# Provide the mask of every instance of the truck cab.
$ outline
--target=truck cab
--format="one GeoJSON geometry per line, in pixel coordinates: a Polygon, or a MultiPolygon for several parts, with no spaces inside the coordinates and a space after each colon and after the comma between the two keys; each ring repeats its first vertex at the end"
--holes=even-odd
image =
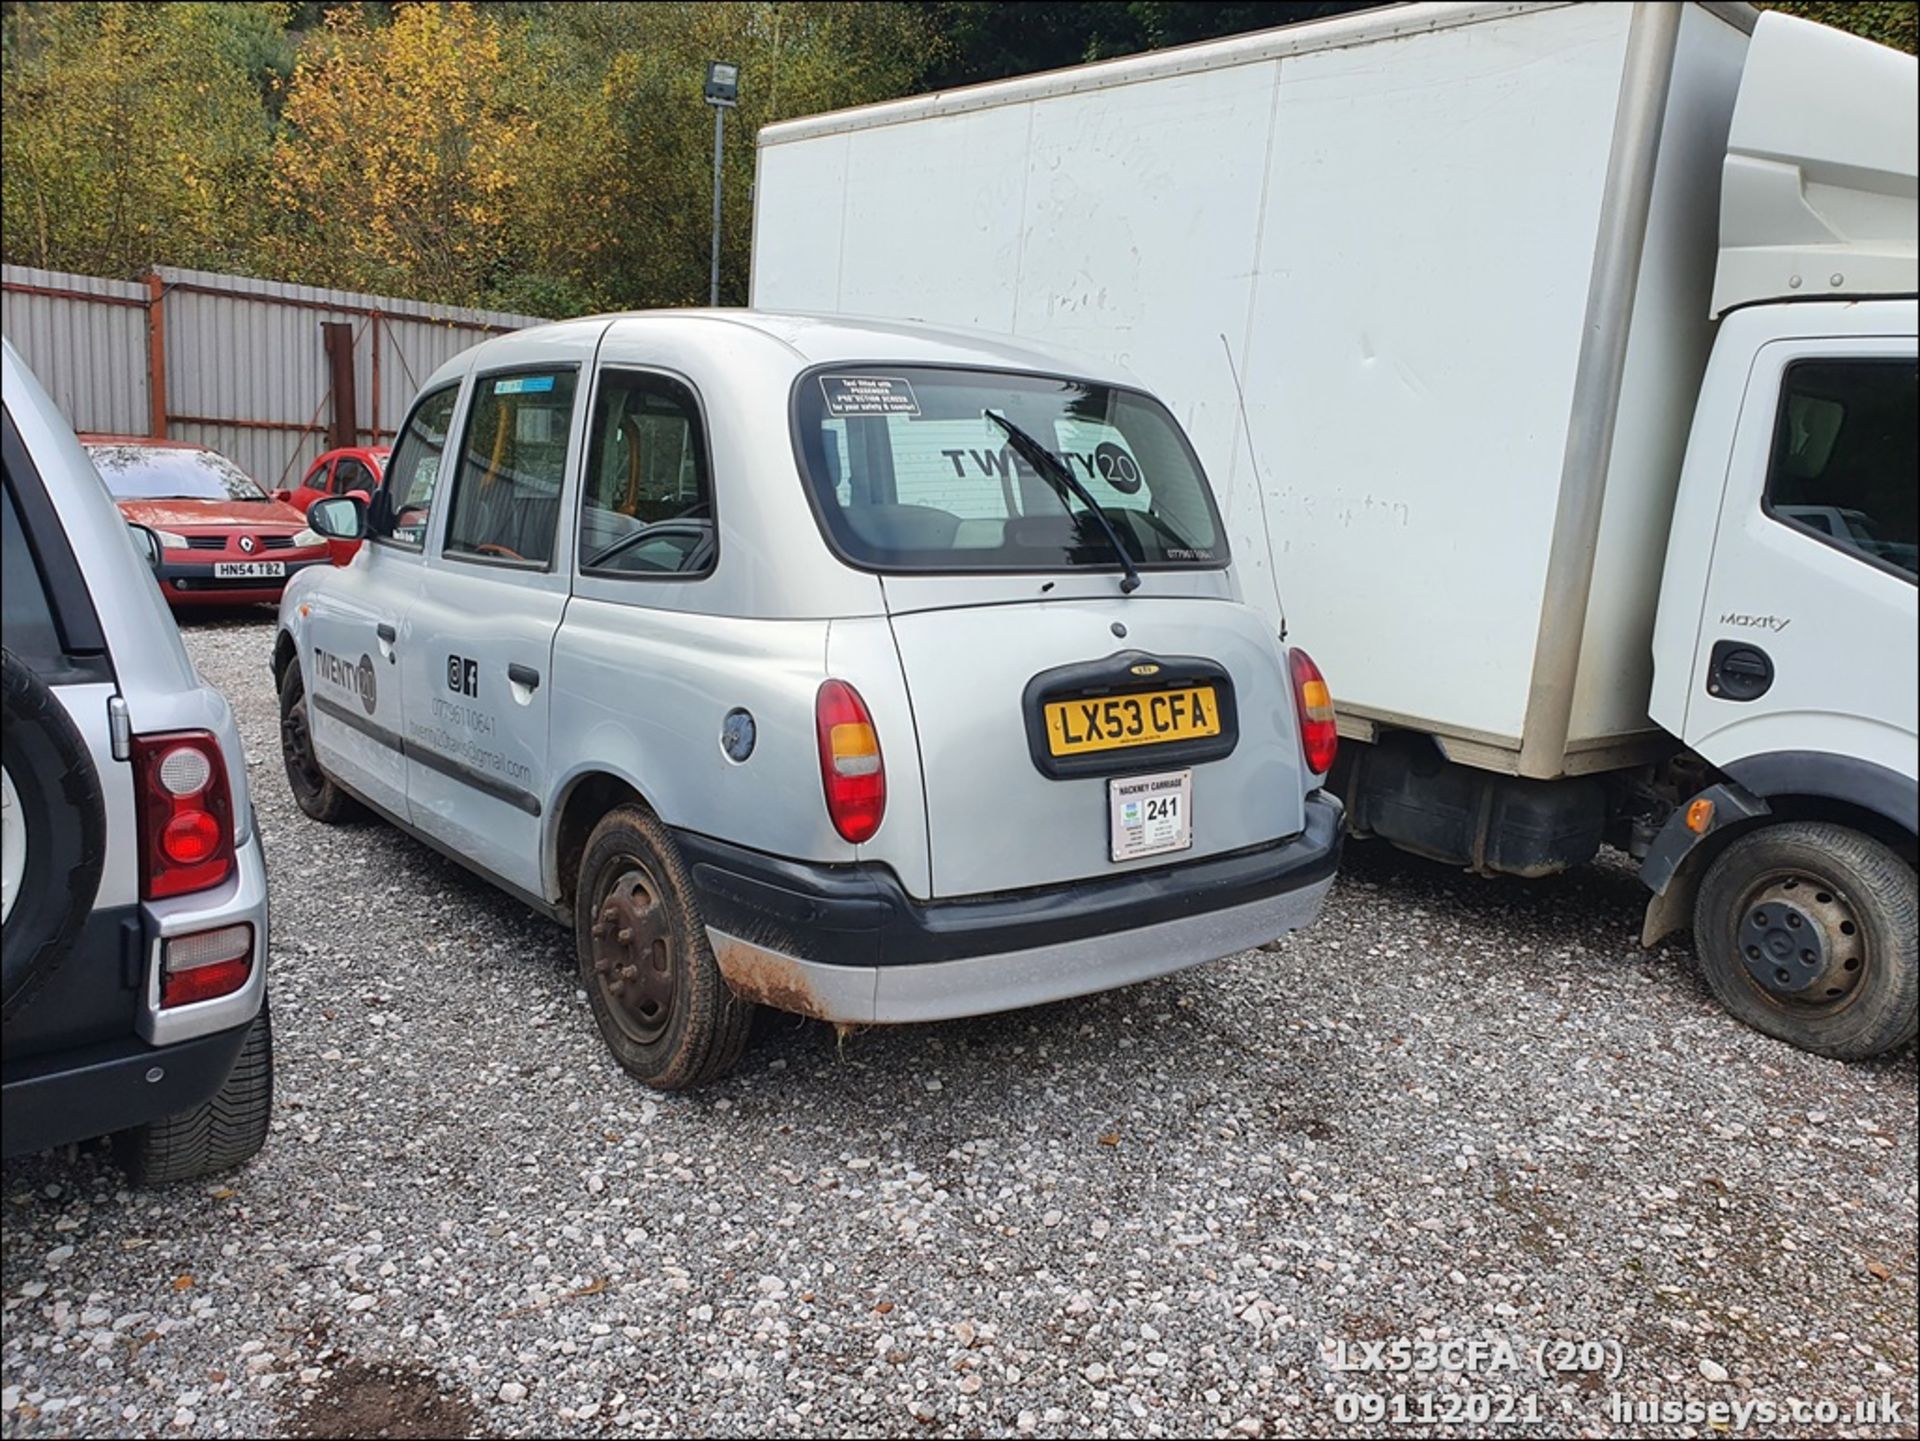
{"type": "Polygon", "coordinates": [[[1916,129],[1871,118],[1916,111],[1914,60],[1805,23],[1769,14],[1758,23],[1734,113],[1724,169],[1714,311],[1720,326],[1702,384],[1674,511],[1654,636],[1653,718],[1681,742],[1703,785],[1676,787],[1674,809],[1647,853],[1643,874],[1655,892],[1642,937],[1649,941],[1691,923],[1706,978],[1733,1012],[1766,1031],[1834,1055],[1874,1055],[1915,1035],[1917,690],[1920,415],[1916,415],[1916,129]]]}

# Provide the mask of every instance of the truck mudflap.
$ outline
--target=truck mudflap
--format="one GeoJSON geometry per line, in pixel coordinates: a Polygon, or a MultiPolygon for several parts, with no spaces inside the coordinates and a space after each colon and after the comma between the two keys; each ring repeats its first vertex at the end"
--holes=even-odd
{"type": "Polygon", "coordinates": [[[1640,866],[1640,878],[1652,893],[1643,923],[1641,946],[1650,947],[1668,935],[1688,927],[1698,879],[1698,867],[1688,864],[1709,841],[1717,842],[1732,829],[1772,813],[1768,803],[1730,780],[1710,785],[1673,812],[1655,838],[1640,866]]]}

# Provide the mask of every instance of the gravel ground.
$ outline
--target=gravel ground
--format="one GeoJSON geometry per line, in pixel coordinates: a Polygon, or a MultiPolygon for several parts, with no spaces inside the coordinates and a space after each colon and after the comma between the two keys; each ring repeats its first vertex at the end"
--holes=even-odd
{"type": "Polygon", "coordinates": [[[840,1038],[822,1025],[770,1016],[735,1076],[693,1096],[657,1097],[627,1080],[604,1051],[574,980],[567,935],[383,825],[325,829],[297,815],[280,774],[264,615],[192,625],[188,648],[238,706],[273,873],[278,1100],[268,1148],[239,1175],[164,1192],[130,1191],[100,1144],[8,1164],[4,1172],[4,1434],[919,1434],[1268,1435],[1379,1432],[1385,1403],[1482,1433],[1469,1407],[1540,1420],[1499,1433],[1711,1434],[1709,1425],[1621,1419],[1614,1402],[1842,1402],[1848,1424],[1752,1423],[1749,1434],[1916,1434],[1916,1056],[1851,1067],[1803,1055],[1736,1025],[1712,1003],[1682,950],[1637,951],[1638,885],[1618,864],[1528,886],[1477,881],[1373,847],[1356,848],[1316,931],[1164,982],[1013,1015],[840,1038]],[[1390,1339],[1483,1341],[1477,1370],[1377,1375],[1333,1369],[1390,1339]],[[1529,1348],[1555,1340],[1608,1342],[1602,1371],[1537,1376],[1529,1348]],[[1854,1399],[1887,1393],[1905,1408],[1893,1427],[1852,1426],[1854,1399]]]}

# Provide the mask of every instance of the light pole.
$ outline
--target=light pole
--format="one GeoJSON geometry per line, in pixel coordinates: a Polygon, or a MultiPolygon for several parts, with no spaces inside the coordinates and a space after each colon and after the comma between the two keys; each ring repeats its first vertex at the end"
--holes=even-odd
{"type": "Polygon", "coordinates": [[[738,84],[738,66],[730,63],[715,61],[708,64],[704,93],[705,100],[714,110],[713,211],[710,282],[710,305],[718,307],[721,244],[722,154],[725,110],[737,106],[738,84]]]}

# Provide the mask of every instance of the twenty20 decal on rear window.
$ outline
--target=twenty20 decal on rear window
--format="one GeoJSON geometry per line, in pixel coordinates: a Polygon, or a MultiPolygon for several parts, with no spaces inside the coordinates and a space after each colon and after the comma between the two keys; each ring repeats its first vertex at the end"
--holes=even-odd
{"type": "Polygon", "coordinates": [[[1185,436],[1157,400],[1123,388],[1019,372],[921,367],[875,367],[818,371],[796,386],[794,420],[799,458],[824,528],[836,547],[852,562],[888,571],[1055,570],[1115,566],[1117,544],[1141,568],[1222,565],[1227,559],[1223,531],[1209,488],[1185,436]],[[1034,444],[1012,444],[1009,424],[1034,444]]]}

